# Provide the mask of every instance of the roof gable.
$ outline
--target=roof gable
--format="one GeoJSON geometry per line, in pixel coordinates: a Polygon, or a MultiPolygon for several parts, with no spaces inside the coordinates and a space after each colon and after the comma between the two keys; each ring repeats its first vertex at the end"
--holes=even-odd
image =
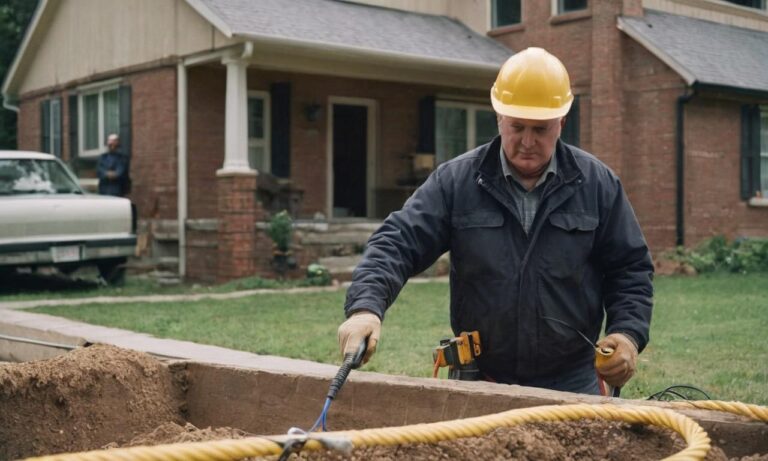
{"type": "Polygon", "coordinates": [[[728,87],[755,91],[768,92],[768,33],[756,30],[748,29],[682,16],[650,10],[646,10],[644,17],[619,17],[618,27],[679,73],[689,85],[698,84],[728,87]]]}

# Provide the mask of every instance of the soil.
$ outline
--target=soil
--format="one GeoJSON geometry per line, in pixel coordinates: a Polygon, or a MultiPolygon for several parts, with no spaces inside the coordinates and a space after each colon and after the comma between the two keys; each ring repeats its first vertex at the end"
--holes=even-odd
{"type": "Polygon", "coordinates": [[[21,458],[29,456],[79,451],[98,448],[111,442],[122,444],[169,421],[183,423],[182,391],[168,367],[146,354],[105,345],[96,345],[86,348],[80,348],[52,359],[25,363],[0,363],[0,460],[21,458]]]}
{"type": "MultiPolygon", "coordinates": [[[[0,364],[0,460],[40,455],[96,449],[241,438],[254,436],[236,428],[199,428],[185,422],[183,406],[184,374],[174,374],[164,365],[148,355],[103,345],[79,349],[50,360],[18,364],[0,364]]],[[[336,452],[305,452],[300,458],[309,460],[387,460],[404,459],[427,460],[637,460],[660,459],[681,451],[685,445],[682,439],[672,431],[657,427],[596,420],[581,420],[572,422],[538,423],[508,428],[499,428],[484,436],[437,443],[355,449],[349,457],[336,452]]],[[[714,446],[706,460],[713,461],[728,461],[721,449],[714,446]]],[[[743,457],[740,461],[768,461],[768,454],[743,457]]]]}

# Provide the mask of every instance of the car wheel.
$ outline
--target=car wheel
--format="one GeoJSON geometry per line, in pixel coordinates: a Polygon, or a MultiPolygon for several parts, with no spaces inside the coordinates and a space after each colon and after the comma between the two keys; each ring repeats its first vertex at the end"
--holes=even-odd
{"type": "Polygon", "coordinates": [[[123,285],[125,281],[125,277],[126,269],[124,265],[126,259],[121,259],[119,260],[112,260],[99,263],[97,266],[101,277],[107,285],[118,286],[123,285]]]}

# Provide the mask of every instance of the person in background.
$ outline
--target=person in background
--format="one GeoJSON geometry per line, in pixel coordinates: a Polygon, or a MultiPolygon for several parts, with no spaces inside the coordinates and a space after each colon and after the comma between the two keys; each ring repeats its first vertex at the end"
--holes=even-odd
{"type": "Polygon", "coordinates": [[[442,254],[450,250],[450,321],[454,333],[478,330],[483,352],[476,360],[483,380],[589,394],[599,394],[598,373],[610,386],[621,387],[634,375],[637,355],[648,344],[653,292],[653,266],[648,246],[619,178],[595,156],[559,140],[573,97],[569,77],[561,61],[542,48],[529,48],[512,56],[501,68],[491,92],[491,101],[497,116],[499,135],[490,142],[440,165],[398,211],[391,214],[369,240],[362,260],[354,272],[345,303],[346,320],[337,331],[342,354],[355,351],[362,341],[367,341],[366,361],[377,347],[384,315],[410,277],[427,269],[442,254]],[[615,349],[610,358],[596,369],[595,349],[589,342],[615,349]],[[605,317],[605,337],[598,341],[605,317]]]}
{"type": "Polygon", "coordinates": [[[128,194],[130,186],[130,161],[127,155],[126,155],[119,150],[119,138],[117,134],[109,134],[107,141],[107,146],[108,150],[100,155],[97,167],[98,183],[98,190],[99,194],[123,197],[128,194]]]}

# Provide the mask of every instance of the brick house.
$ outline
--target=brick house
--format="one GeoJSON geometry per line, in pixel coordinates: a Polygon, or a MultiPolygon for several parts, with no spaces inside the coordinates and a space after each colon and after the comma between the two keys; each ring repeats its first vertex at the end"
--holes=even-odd
{"type": "Polygon", "coordinates": [[[657,253],[678,244],[692,245],[711,235],[768,236],[768,90],[768,17],[764,0],[362,0],[355,2],[328,0],[43,0],[2,88],[11,109],[19,110],[19,148],[52,152],[71,164],[82,178],[93,178],[93,165],[108,132],[119,132],[132,161],[133,199],[139,210],[145,253],[156,258],[166,253],[183,277],[210,282],[270,271],[271,244],[262,229],[269,212],[288,207],[299,221],[302,265],[323,254],[316,243],[330,240],[314,231],[331,229],[342,241],[350,228],[333,227],[345,222],[368,231],[399,206],[433,166],[495,136],[495,121],[487,96],[500,64],[515,50],[541,45],[562,59],[569,71],[577,98],[563,137],[603,158],[623,179],[652,249],[657,253]]]}

